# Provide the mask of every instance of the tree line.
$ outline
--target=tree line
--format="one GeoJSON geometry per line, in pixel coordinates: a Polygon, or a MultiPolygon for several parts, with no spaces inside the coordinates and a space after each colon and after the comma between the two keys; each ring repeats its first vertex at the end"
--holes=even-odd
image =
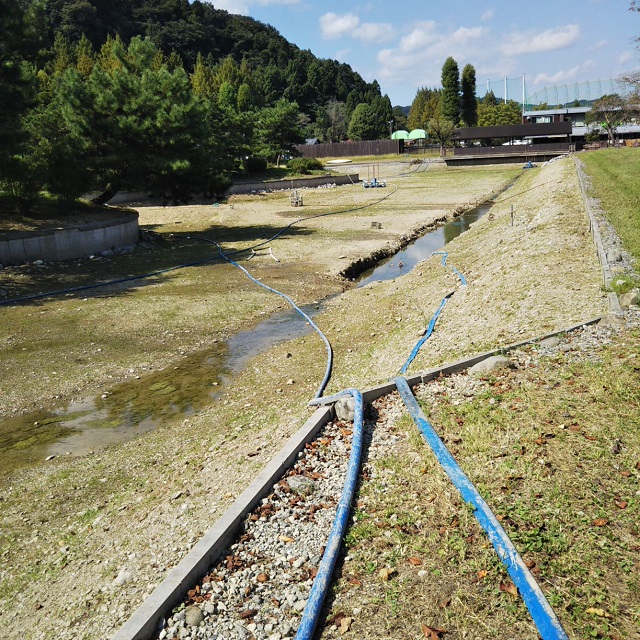
{"type": "MultiPolygon", "coordinates": [[[[234,173],[276,162],[306,137],[325,142],[385,138],[393,128],[424,129],[441,147],[449,143],[454,127],[514,124],[521,121],[520,105],[512,99],[503,104],[490,91],[483,99],[476,99],[476,72],[470,63],[460,73],[457,62],[449,56],[442,67],[441,88],[419,88],[408,112],[393,106],[376,81],[367,83],[345,63],[320,59],[286,41],[275,29],[252,19],[218,10],[206,2],[182,0],[0,0],[0,189],[24,208],[42,192],[70,200],[90,191],[99,191],[105,200],[118,189],[144,189],[172,199],[186,198],[191,193],[215,194],[224,191],[234,173]]],[[[619,122],[620,105],[613,100],[610,121],[619,122]]]]}
{"type": "Polygon", "coordinates": [[[273,28],[246,17],[229,14],[201,1],[177,0],[0,0],[0,188],[24,208],[43,191],[69,200],[91,191],[101,192],[105,199],[119,189],[143,189],[175,199],[196,192],[221,193],[236,171],[275,162],[294,145],[314,136],[324,142],[384,137],[393,111],[388,96],[382,96],[378,82],[367,83],[345,63],[319,59],[287,42],[273,28]],[[246,161],[259,158],[264,164],[246,161]]]}
{"type": "Polygon", "coordinates": [[[458,127],[493,126],[521,123],[521,105],[514,100],[499,101],[491,91],[482,98],[476,98],[476,72],[473,65],[467,63],[460,74],[458,63],[452,57],[448,57],[443,65],[441,72],[441,88],[419,88],[405,119],[396,112],[396,117],[402,126],[397,128],[416,129],[424,129],[435,143],[445,146],[450,143],[453,130],[458,127]]]}

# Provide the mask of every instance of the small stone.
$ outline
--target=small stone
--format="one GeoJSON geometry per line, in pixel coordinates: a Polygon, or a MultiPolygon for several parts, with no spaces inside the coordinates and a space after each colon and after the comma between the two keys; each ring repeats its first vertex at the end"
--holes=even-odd
{"type": "Polygon", "coordinates": [[[560,338],[556,337],[557,336],[553,336],[540,341],[540,346],[542,347],[551,348],[555,347],[559,345],[561,341],[560,338]]]}
{"type": "Polygon", "coordinates": [[[305,608],[307,603],[306,599],[302,600],[300,600],[296,601],[293,607],[296,611],[298,611],[302,612],[305,608]]]}
{"type": "Polygon", "coordinates": [[[125,567],[120,569],[117,577],[113,580],[113,584],[117,586],[121,586],[130,580],[132,576],[125,567]]]}
{"type": "Polygon", "coordinates": [[[293,379],[288,379],[286,383],[287,385],[291,385],[295,384],[295,380],[293,379]]]}
{"type": "Polygon", "coordinates": [[[184,611],[185,615],[185,621],[188,626],[192,627],[196,627],[200,625],[204,620],[204,615],[202,611],[198,606],[194,605],[187,606],[184,611]]]}

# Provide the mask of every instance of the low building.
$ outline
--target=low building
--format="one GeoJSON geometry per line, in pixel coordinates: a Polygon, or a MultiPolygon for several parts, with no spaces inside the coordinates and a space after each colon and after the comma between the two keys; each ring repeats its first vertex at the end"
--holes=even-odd
{"type": "MultiPolygon", "coordinates": [[[[587,124],[587,115],[592,107],[576,106],[551,109],[524,111],[522,118],[522,124],[536,124],[571,123],[571,131],[570,138],[572,142],[580,144],[585,142],[586,135],[596,128],[587,124]]],[[[617,128],[617,138],[623,140],[635,140],[640,138],[640,125],[635,118],[628,123],[621,125],[617,128]]],[[[607,139],[606,132],[601,131],[600,137],[603,141],[607,139]]]]}

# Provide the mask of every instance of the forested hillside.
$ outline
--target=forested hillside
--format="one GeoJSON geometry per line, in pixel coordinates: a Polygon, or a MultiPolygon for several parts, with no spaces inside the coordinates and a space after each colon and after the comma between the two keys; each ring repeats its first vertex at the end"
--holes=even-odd
{"type": "Polygon", "coordinates": [[[322,60],[286,41],[275,29],[246,17],[233,15],[202,2],[182,0],[0,0],[0,121],[3,146],[0,152],[0,197],[8,198],[24,211],[41,193],[71,199],[94,189],[109,194],[121,189],[144,189],[181,199],[195,192],[220,193],[236,172],[278,162],[283,153],[310,136],[325,141],[386,137],[392,112],[388,96],[381,96],[378,83],[367,83],[347,65],[331,60],[322,60]]]}
{"type": "Polygon", "coordinates": [[[273,28],[248,17],[236,15],[215,8],[207,2],[181,0],[46,0],[46,15],[48,39],[51,45],[58,34],[77,44],[84,34],[95,49],[99,49],[109,36],[119,35],[126,44],[135,36],[147,37],[166,55],[176,52],[181,58],[187,71],[192,71],[199,54],[206,64],[214,67],[229,55],[239,65],[244,61],[253,74],[253,80],[265,104],[269,105],[281,98],[297,102],[302,112],[312,118],[319,107],[325,107],[328,97],[349,104],[352,111],[358,103],[369,101],[380,94],[378,83],[368,84],[347,65],[334,60],[318,59],[311,52],[300,49],[286,40],[273,28]]]}

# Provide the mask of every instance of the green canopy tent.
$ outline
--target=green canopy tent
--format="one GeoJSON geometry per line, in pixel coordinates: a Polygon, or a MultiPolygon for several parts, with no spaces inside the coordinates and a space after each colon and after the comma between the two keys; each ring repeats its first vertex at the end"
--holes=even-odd
{"type": "Polygon", "coordinates": [[[424,129],[413,129],[408,135],[407,139],[412,140],[422,139],[426,139],[428,137],[424,129]]]}
{"type": "Polygon", "coordinates": [[[405,130],[398,130],[393,132],[391,138],[392,140],[396,140],[400,139],[404,140],[408,139],[410,133],[405,130]]]}

